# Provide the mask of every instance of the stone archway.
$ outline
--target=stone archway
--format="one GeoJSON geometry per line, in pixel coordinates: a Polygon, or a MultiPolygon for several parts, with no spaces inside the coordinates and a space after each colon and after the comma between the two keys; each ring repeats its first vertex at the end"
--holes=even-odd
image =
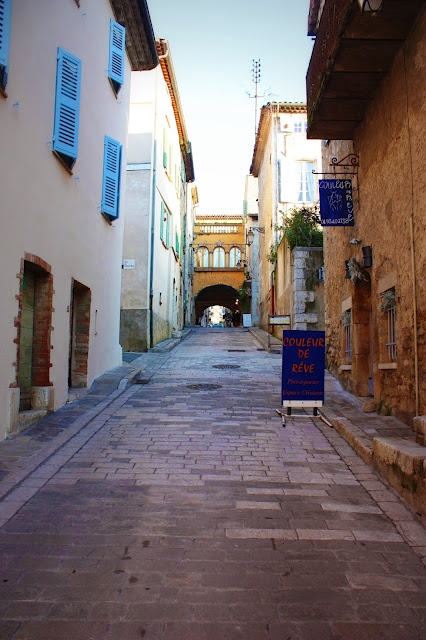
{"type": "Polygon", "coordinates": [[[232,313],[237,309],[238,305],[236,305],[237,295],[237,290],[229,285],[216,284],[216,285],[207,286],[199,292],[195,299],[195,311],[197,320],[201,316],[206,308],[217,305],[229,308],[232,313]]]}

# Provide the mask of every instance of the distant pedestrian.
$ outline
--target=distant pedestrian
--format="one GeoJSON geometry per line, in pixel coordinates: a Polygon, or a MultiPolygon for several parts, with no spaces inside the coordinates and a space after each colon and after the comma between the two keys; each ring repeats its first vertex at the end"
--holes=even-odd
{"type": "Polygon", "coordinates": [[[232,315],[232,322],[234,327],[236,327],[240,325],[241,319],[241,314],[239,310],[240,309],[236,309],[232,315]]]}

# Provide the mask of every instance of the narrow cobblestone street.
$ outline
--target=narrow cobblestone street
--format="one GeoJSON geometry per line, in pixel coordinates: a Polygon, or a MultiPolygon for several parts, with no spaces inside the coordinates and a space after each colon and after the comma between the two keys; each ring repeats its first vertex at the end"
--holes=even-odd
{"type": "Polygon", "coordinates": [[[281,356],[260,350],[248,330],[196,329],[172,351],[165,353],[148,352],[133,362],[151,377],[148,384],[133,384],[95,416],[0,503],[0,640],[345,640],[419,640],[426,638],[426,570],[421,558],[426,538],[411,542],[400,532],[411,527],[413,515],[396,495],[333,429],[317,418],[290,418],[283,429],[279,415],[281,356]]]}

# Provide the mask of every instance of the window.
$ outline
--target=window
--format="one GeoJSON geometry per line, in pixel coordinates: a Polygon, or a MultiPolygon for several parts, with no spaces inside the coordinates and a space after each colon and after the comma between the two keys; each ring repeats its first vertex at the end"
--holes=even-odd
{"type": "Polygon", "coordinates": [[[346,364],[351,364],[352,360],[352,345],[351,326],[352,314],[350,309],[344,312],[342,320],[343,326],[343,341],[344,359],[346,364]]]}
{"type": "Polygon", "coordinates": [[[312,172],[314,169],[314,162],[297,162],[298,176],[298,196],[297,200],[300,202],[314,202],[315,198],[314,193],[314,176],[312,172]]]}
{"type": "Polygon", "coordinates": [[[216,247],[213,252],[213,267],[217,267],[217,268],[226,266],[225,265],[225,252],[223,248],[221,247],[216,247]]]}
{"type": "Polygon", "coordinates": [[[102,196],[101,211],[110,219],[114,219],[119,217],[119,197],[121,153],[121,144],[117,141],[109,137],[105,136],[104,143],[104,160],[103,175],[102,196]]]}
{"type": "Polygon", "coordinates": [[[109,53],[108,76],[116,94],[118,94],[124,82],[124,71],[125,49],[125,29],[123,26],[111,19],[110,22],[110,42],[109,53]]]}
{"type": "Polygon", "coordinates": [[[299,133],[306,132],[307,130],[307,123],[306,121],[304,122],[295,122],[294,125],[294,131],[295,133],[299,133]]]}
{"type": "Polygon", "coordinates": [[[168,134],[167,129],[163,129],[163,166],[167,171],[168,165],[168,134]]]}
{"type": "Polygon", "coordinates": [[[161,211],[160,230],[160,238],[165,247],[168,248],[170,247],[170,235],[171,219],[171,215],[164,203],[165,202],[161,202],[161,206],[160,211],[161,211]]]}
{"type": "Polygon", "coordinates": [[[206,268],[209,266],[208,262],[208,251],[207,247],[200,247],[197,249],[196,258],[196,267],[206,268]]]}
{"type": "Polygon", "coordinates": [[[78,142],[81,76],[81,60],[58,47],[57,62],[56,95],[54,118],[53,150],[58,156],[68,169],[72,169],[78,156],[78,142]]]}
{"type": "Polygon", "coordinates": [[[241,259],[241,253],[240,249],[236,247],[232,247],[230,251],[229,258],[229,266],[232,267],[237,267],[241,259]]]}
{"type": "Polygon", "coordinates": [[[175,230],[175,244],[174,249],[175,255],[177,260],[180,260],[180,235],[178,231],[179,230],[175,230]]]}
{"type": "Polygon", "coordinates": [[[11,16],[11,0],[0,0],[0,89],[4,90],[6,86],[7,82],[8,63],[9,55],[10,28],[11,16]]]}
{"type": "Polygon", "coordinates": [[[382,313],[381,330],[381,334],[384,338],[384,344],[386,351],[383,358],[380,360],[392,363],[397,361],[396,338],[396,314],[395,293],[395,289],[391,288],[381,293],[381,304],[380,309],[382,313]]]}

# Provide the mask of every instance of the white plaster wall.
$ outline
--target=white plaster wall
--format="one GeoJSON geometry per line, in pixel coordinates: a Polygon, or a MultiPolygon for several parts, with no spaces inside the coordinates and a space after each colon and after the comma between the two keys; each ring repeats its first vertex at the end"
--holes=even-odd
{"type": "Polygon", "coordinates": [[[121,308],[126,309],[147,309],[149,305],[149,285],[148,278],[149,274],[150,238],[150,224],[151,184],[152,176],[150,168],[151,164],[146,164],[143,168],[137,169],[129,168],[126,173],[126,217],[124,237],[123,260],[135,260],[135,269],[122,269],[121,308]]]}
{"type": "MultiPolygon", "coordinates": [[[[104,135],[123,142],[123,168],[126,162],[125,150],[130,80],[130,67],[126,58],[125,83],[116,99],[108,79],[109,22],[113,15],[108,0],[93,1],[81,0],[79,9],[74,2],[17,0],[12,3],[12,17],[7,98],[0,97],[0,172],[2,187],[0,218],[2,223],[0,296],[2,311],[0,318],[0,438],[4,438],[7,430],[7,408],[10,384],[15,382],[16,349],[14,320],[18,313],[19,282],[17,277],[24,252],[33,253],[51,265],[54,285],[52,327],[51,381],[54,386],[54,407],[60,407],[67,399],[68,375],[69,316],[71,280],[75,279],[92,289],[92,304],[88,382],[119,363],[119,311],[123,222],[121,218],[110,225],[100,213],[103,165],[104,135]],[[78,159],[70,176],[51,151],[55,97],[57,53],[58,45],[82,60],[82,73],[78,159]],[[96,332],[94,319],[97,310],[96,332]]],[[[124,212],[124,193],[121,189],[121,212],[124,212]]]]}
{"type": "MultiPolygon", "coordinates": [[[[136,258],[136,270],[123,270],[121,304],[123,309],[149,309],[150,281],[151,227],[154,222],[153,265],[152,285],[154,315],[170,325],[171,330],[181,328],[182,315],[179,311],[183,303],[180,294],[182,277],[181,266],[177,261],[173,252],[175,229],[182,233],[182,223],[180,195],[176,190],[174,176],[168,176],[163,166],[163,129],[168,128],[168,141],[173,148],[173,159],[180,167],[181,155],[177,127],[169,93],[160,66],[150,72],[132,72],[128,142],[128,156],[129,168],[134,169],[143,162],[143,168],[128,171],[127,183],[126,228],[124,240],[124,257],[136,258]],[[172,215],[173,226],[170,237],[170,248],[166,250],[160,238],[161,203],[162,199],[172,215]],[[178,296],[177,302],[173,291],[173,279],[178,296]]],[[[185,241],[181,235],[181,245],[185,241]]]]}

